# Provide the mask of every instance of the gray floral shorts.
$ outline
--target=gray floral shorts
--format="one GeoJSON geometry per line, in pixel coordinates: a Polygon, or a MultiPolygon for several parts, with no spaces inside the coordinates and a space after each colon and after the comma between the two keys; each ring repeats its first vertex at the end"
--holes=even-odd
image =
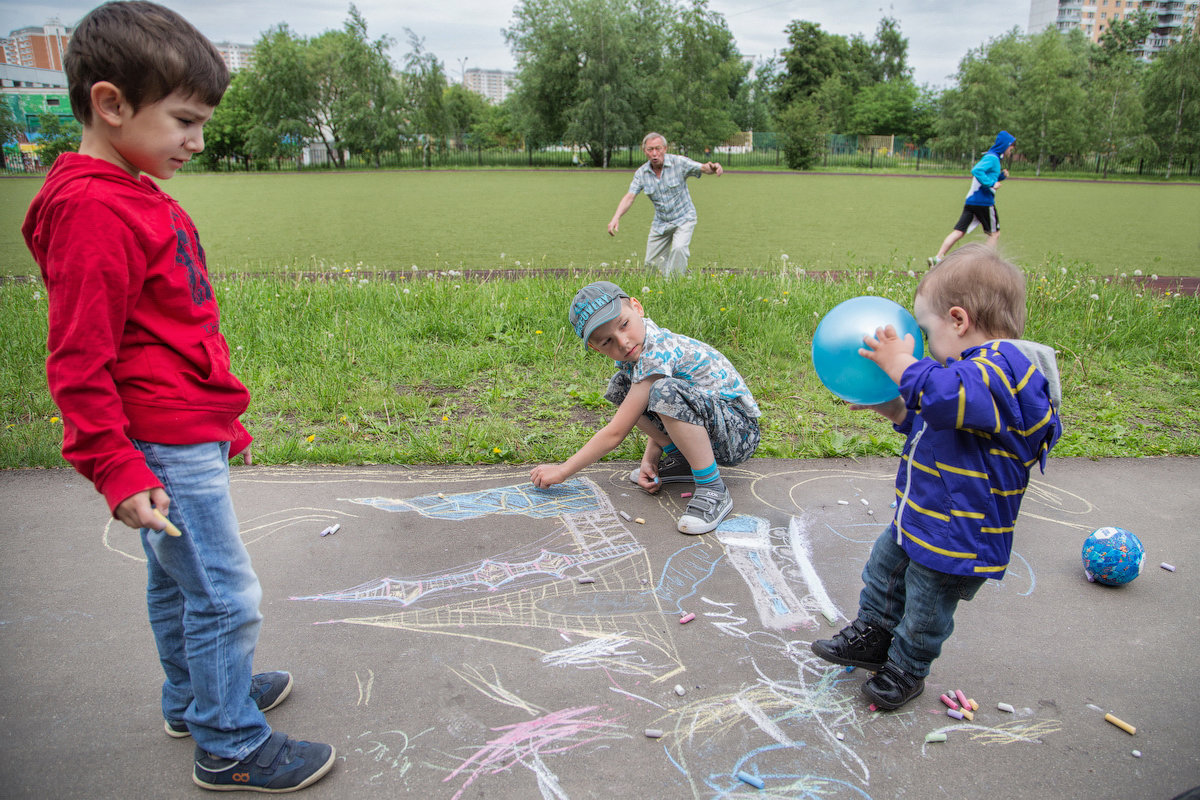
{"type": "MultiPolygon", "coordinates": [[[[760,441],[760,430],[756,419],[747,415],[739,403],[715,397],[698,389],[688,382],[675,378],[660,378],[652,384],[645,416],[660,430],[667,433],[660,417],[667,417],[703,427],[707,430],[717,464],[724,466],[733,466],[747,461],[755,453],[760,441]]],[[[618,371],[610,381],[604,397],[618,407],[626,397],[632,385],[629,375],[618,371]]]]}

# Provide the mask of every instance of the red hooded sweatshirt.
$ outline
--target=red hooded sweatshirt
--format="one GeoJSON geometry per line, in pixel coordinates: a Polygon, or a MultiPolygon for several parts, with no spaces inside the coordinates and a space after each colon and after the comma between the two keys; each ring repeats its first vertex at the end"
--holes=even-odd
{"type": "Polygon", "coordinates": [[[21,231],[41,270],[49,301],[47,376],[51,395],[63,415],[63,457],[94,484],[112,509],[133,494],[161,486],[130,439],[170,444],[231,441],[231,455],[242,451],[252,439],[238,419],[249,404],[249,391],[230,371],[230,351],[219,327],[220,315],[195,227],[178,203],[147,177],[135,178],[109,162],[75,153],[59,156],[29,209],[21,231]]]}

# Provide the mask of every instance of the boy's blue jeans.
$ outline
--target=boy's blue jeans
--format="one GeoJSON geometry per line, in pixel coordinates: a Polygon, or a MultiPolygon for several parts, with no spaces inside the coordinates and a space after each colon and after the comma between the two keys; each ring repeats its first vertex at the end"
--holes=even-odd
{"type": "Polygon", "coordinates": [[[166,678],[162,692],[162,709],[165,719],[186,721],[198,746],[213,755],[240,760],[257,750],[269,737],[272,730],[250,696],[252,664],[262,618],[259,610],[261,587],[241,538],[229,491],[228,443],[169,445],[134,440],[171,499],[168,516],[184,535],[177,537],[149,529],[140,530],[148,564],[147,600],[150,621],[166,678]]]}
{"type": "Polygon", "coordinates": [[[864,586],[860,594],[858,617],[864,621],[891,631],[893,638],[888,657],[906,673],[919,677],[927,677],[932,662],[940,655],[942,646],[954,629],[953,615],[960,600],[971,600],[986,580],[982,577],[947,574],[930,569],[912,560],[896,541],[896,529],[892,524],[876,540],[862,574],[864,586]]]}

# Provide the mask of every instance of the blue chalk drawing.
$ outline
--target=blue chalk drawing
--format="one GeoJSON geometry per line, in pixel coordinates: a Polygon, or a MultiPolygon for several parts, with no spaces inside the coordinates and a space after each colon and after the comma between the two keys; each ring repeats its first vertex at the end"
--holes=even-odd
{"type": "Polygon", "coordinates": [[[530,483],[519,484],[478,491],[447,495],[430,494],[409,499],[373,498],[351,499],[353,503],[365,505],[392,512],[414,511],[430,519],[447,520],[469,520],[492,514],[521,515],[533,518],[552,518],[568,513],[600,510],[602,506],[594,484],[584,478],[573,478],[559,485],[546,489],[537,489],[530,483]]]}

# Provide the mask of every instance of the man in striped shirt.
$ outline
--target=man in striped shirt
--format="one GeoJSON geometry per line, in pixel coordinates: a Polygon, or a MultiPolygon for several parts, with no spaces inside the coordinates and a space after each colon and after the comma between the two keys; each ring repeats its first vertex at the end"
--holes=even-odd
{"type": "Polygon", "coordinates": [[[666,277],[684,273],[688,263],[690,242],[697,220],[696,210],[687,188],[686,179],[704,174],[720,176],[724,171],[718,162],[699,163],[683,156],[667,153],[666,137],[652,132],[644,137],[642,147],[649,160],[636,171],[627,193],[621,200],[608,226],[609,234],[615,236],[619,229],[619,220],[630,208],[638,193],[645,193],[654,205],[655,213],[647,241],[645,260],[647,264],[656,264],[666,277]]]}

